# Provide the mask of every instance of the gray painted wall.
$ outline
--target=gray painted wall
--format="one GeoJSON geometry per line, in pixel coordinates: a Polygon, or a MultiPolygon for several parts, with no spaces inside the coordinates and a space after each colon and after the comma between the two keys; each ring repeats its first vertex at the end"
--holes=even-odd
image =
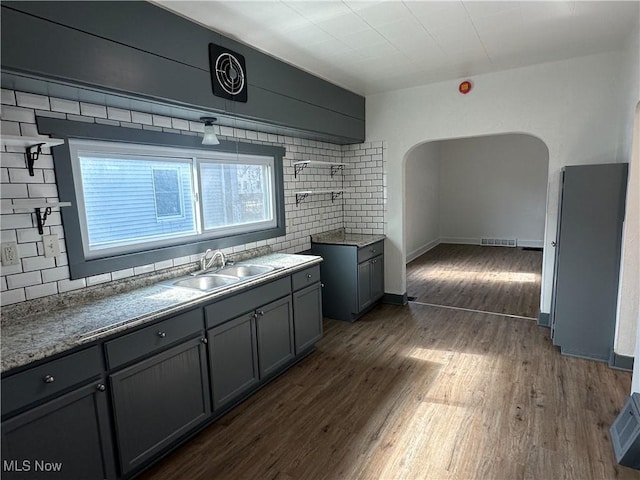
{"type": "MultiPolygon", "coordinates": [[[[364,139],[364,98],[217,33],[193,23],[147,2],[2,2],[2,70],[47,79],[54,82],[85,86],[89,88],[224,114],[244,119],[332,137],[341,143],[357,143],[364,139]],[[209,69],[208,46],[210,42],[218,43],[243,55],[247,61],[248,103],[230,102],[213,96],[209,69]]],[[[3,85],[7,88],[23,87],[23,85],[3,85]]]]}

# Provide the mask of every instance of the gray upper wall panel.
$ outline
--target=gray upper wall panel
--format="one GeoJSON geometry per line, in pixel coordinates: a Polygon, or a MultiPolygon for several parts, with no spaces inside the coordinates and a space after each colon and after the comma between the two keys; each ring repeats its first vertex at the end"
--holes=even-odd
{"type": "MultiPolygon", "coordinates": [[[[364,116],[364,98],[236,41],[229,39],[218,33],[198,25],[155,5],[145,2],[49,2],[2,2],[5,6],[85,32],[209,72],[208,43],[218,43],[245,56],[247,63],[248,85],[254,86],[363,120],[364,116]]],[[[216,8],[212,1],[211,8],[216,8]]]]}
{"type": "Polygon", "coordinates": [[[155,99],[170,99],[178,103],[196,105],[209,109],[224,109],[225,101],[211,95],[209,74],[197,68],[154,55],[150,55],[135,49],[38,18],[27,15],[2,7],[2,67],[71,83],[87,85],[155,99]],[[16,41],[15,46],[5,40],[16,41]]]}

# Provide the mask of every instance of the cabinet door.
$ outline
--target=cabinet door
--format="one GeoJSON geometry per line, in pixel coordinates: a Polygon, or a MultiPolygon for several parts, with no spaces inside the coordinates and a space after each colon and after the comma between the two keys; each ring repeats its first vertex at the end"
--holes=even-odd
{"type": "Polygon", "coordinates": [[[213,395],[214,409],[218,409],[235,398],[258,382],[258,370],[257,349],[255,333],[255,314],[251,312],[227,322],[208,331],[208,343],[211,379],[213,395]]]}
{"type": "Polygon", "coordinates": [[[115,477],[106,394],[97,382],[85,386],[8,420],[2,423],[2,479],[26,479],[57,478],[84,480],[97,479],[111,479],[115,477]]]}
{"type": "Polygon", "coordinates": [[[256,314],[256,325],[258,344],[258,353],[260,378],[264,378],[281,367],[294,357],[293,334],[291,303],[291,297],[289,296],[257,309],[256,314]]]}
{"type": "Polygon", "coordinates": [[[366,261],[358,265],[358,311],[353,313],[357,313],[369,306],[372,300],[371,295],[371,265],[370,261],[366,261]]]}
{"type": "Polygon", "coordinates": [[[143,463],[152,456],[207,419],[211,412],[208,379],[206,372],[206,351],[200,339],[196,338],[125,369],[111,376],[114,416],[122,473],[126,474],[143,463]]]}
{"type": "Polygon", "coordinates": [[[293,298],[294,326],[295,351],[296,355],[310,347],[318,341],[322,336],[322,300],[321,287],[320,282],[294,293],[293,298]]]}
{"type": "Polygon", "coordinates": [[[370,260],[371,264],[371,273],[370,277],[371,281],[371,297],[372,301],[377,300],[383,296],[384,292],[384,257],[381,255],[370,260]]]}

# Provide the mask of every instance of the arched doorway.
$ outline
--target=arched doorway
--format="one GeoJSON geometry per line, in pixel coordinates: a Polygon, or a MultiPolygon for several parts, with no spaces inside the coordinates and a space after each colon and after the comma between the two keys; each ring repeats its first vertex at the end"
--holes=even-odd
{"type": "Polygon", "coordinates": [[[538,318],[546,209],[549,154],[545,143],[532,135],[512,133],[426,142],[411,149],[405,159],[405,245],[407,268],[407,295],[414,301],[435,305],[484,311],[530,318],[538,318]]]}

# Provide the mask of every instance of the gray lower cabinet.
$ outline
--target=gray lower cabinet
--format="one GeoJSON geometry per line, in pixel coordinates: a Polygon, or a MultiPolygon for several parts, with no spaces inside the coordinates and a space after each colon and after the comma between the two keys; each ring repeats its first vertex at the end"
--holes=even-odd
{"type": "Polygon", "coordinates": [[[322,256],[323,261],[320,267],[322,281],[324,285],[322,310],[327,317],[347,321],[353,321],[361,316],[381,299],[384,294],[384,248],[383,241],[379,241],[370,245],[358,248],[354,245],[312,243],[311,253],[322,256]]]}
{"type": "MultiPolygon", "coordinates": [[[[293,333],[291,299],[290,295],[262,306],[207,331],[209,350],[210,370],[213,395],[214,409],[219,409],[241,396],[264,378],[277,371],[294,358],[293,333]]],[[[241,303],[243,295],[235,300],[241,303]]]]}
{"type": "Polygon", "coordinates": [[[259,382],[256,334],[255,333],[255,324],[256,318],[253,311],[233,319],[217,327],[211,329],[207,331],[211,381],[212,385],[214,409],[218,409],[235,399],[259,382]]]}
{"type": "Polygon", "coordinates": [[[110,376],[116,437],[119,452],[121,471],[125,475],[148,460],[206,420],[211,412],[205,346],[201,338],[195,338],[131,366],[110,376]]]}
{"type": "Polygon", "coordinates": [[[258,359],[260,378],[264,378],[277,371],[288,362],[294,358],[292,306],[291,296],[279,300],[260,308],[256,312],[256,323],[258,354],[258,359]]]}
{"type": "Polygon", "coordinates": [[[30,479],[57,478],[69,480],[114,479],[115,475],[109,420],[107,396],[104,383],[95,381],[16,416],[2,423],[2,479],[30,479]]]}
{"type": "Polygon", "coordinates": [[[374,258],[358,264],[358,311],[363,311],[382,297],[384,293],[384,263],[383,256],[378,256],[374,258]]]}
{"type": "Polygon", "coordinates": [[[293,307],[294,333],[295,353],[299,354],[312,347],[317,341],[321,339],[323,334],[322,315],[322,294],[321,285],[318,281],[317,283],[293,293],[293,307]]]}
{"type": "Polygon", "coordinates": [[[44,477],[75,480],[130,478],[209,422],[229,408],[294,363],[299,353],[307,353],[322,336],[322,298],[319,267],[315,265],[288,276],[284,276],[221,299],[113,336],[75,352],[15,373],[10,372],[2,380],[2,448],[3,478],[40,479],[44,477]]]}

